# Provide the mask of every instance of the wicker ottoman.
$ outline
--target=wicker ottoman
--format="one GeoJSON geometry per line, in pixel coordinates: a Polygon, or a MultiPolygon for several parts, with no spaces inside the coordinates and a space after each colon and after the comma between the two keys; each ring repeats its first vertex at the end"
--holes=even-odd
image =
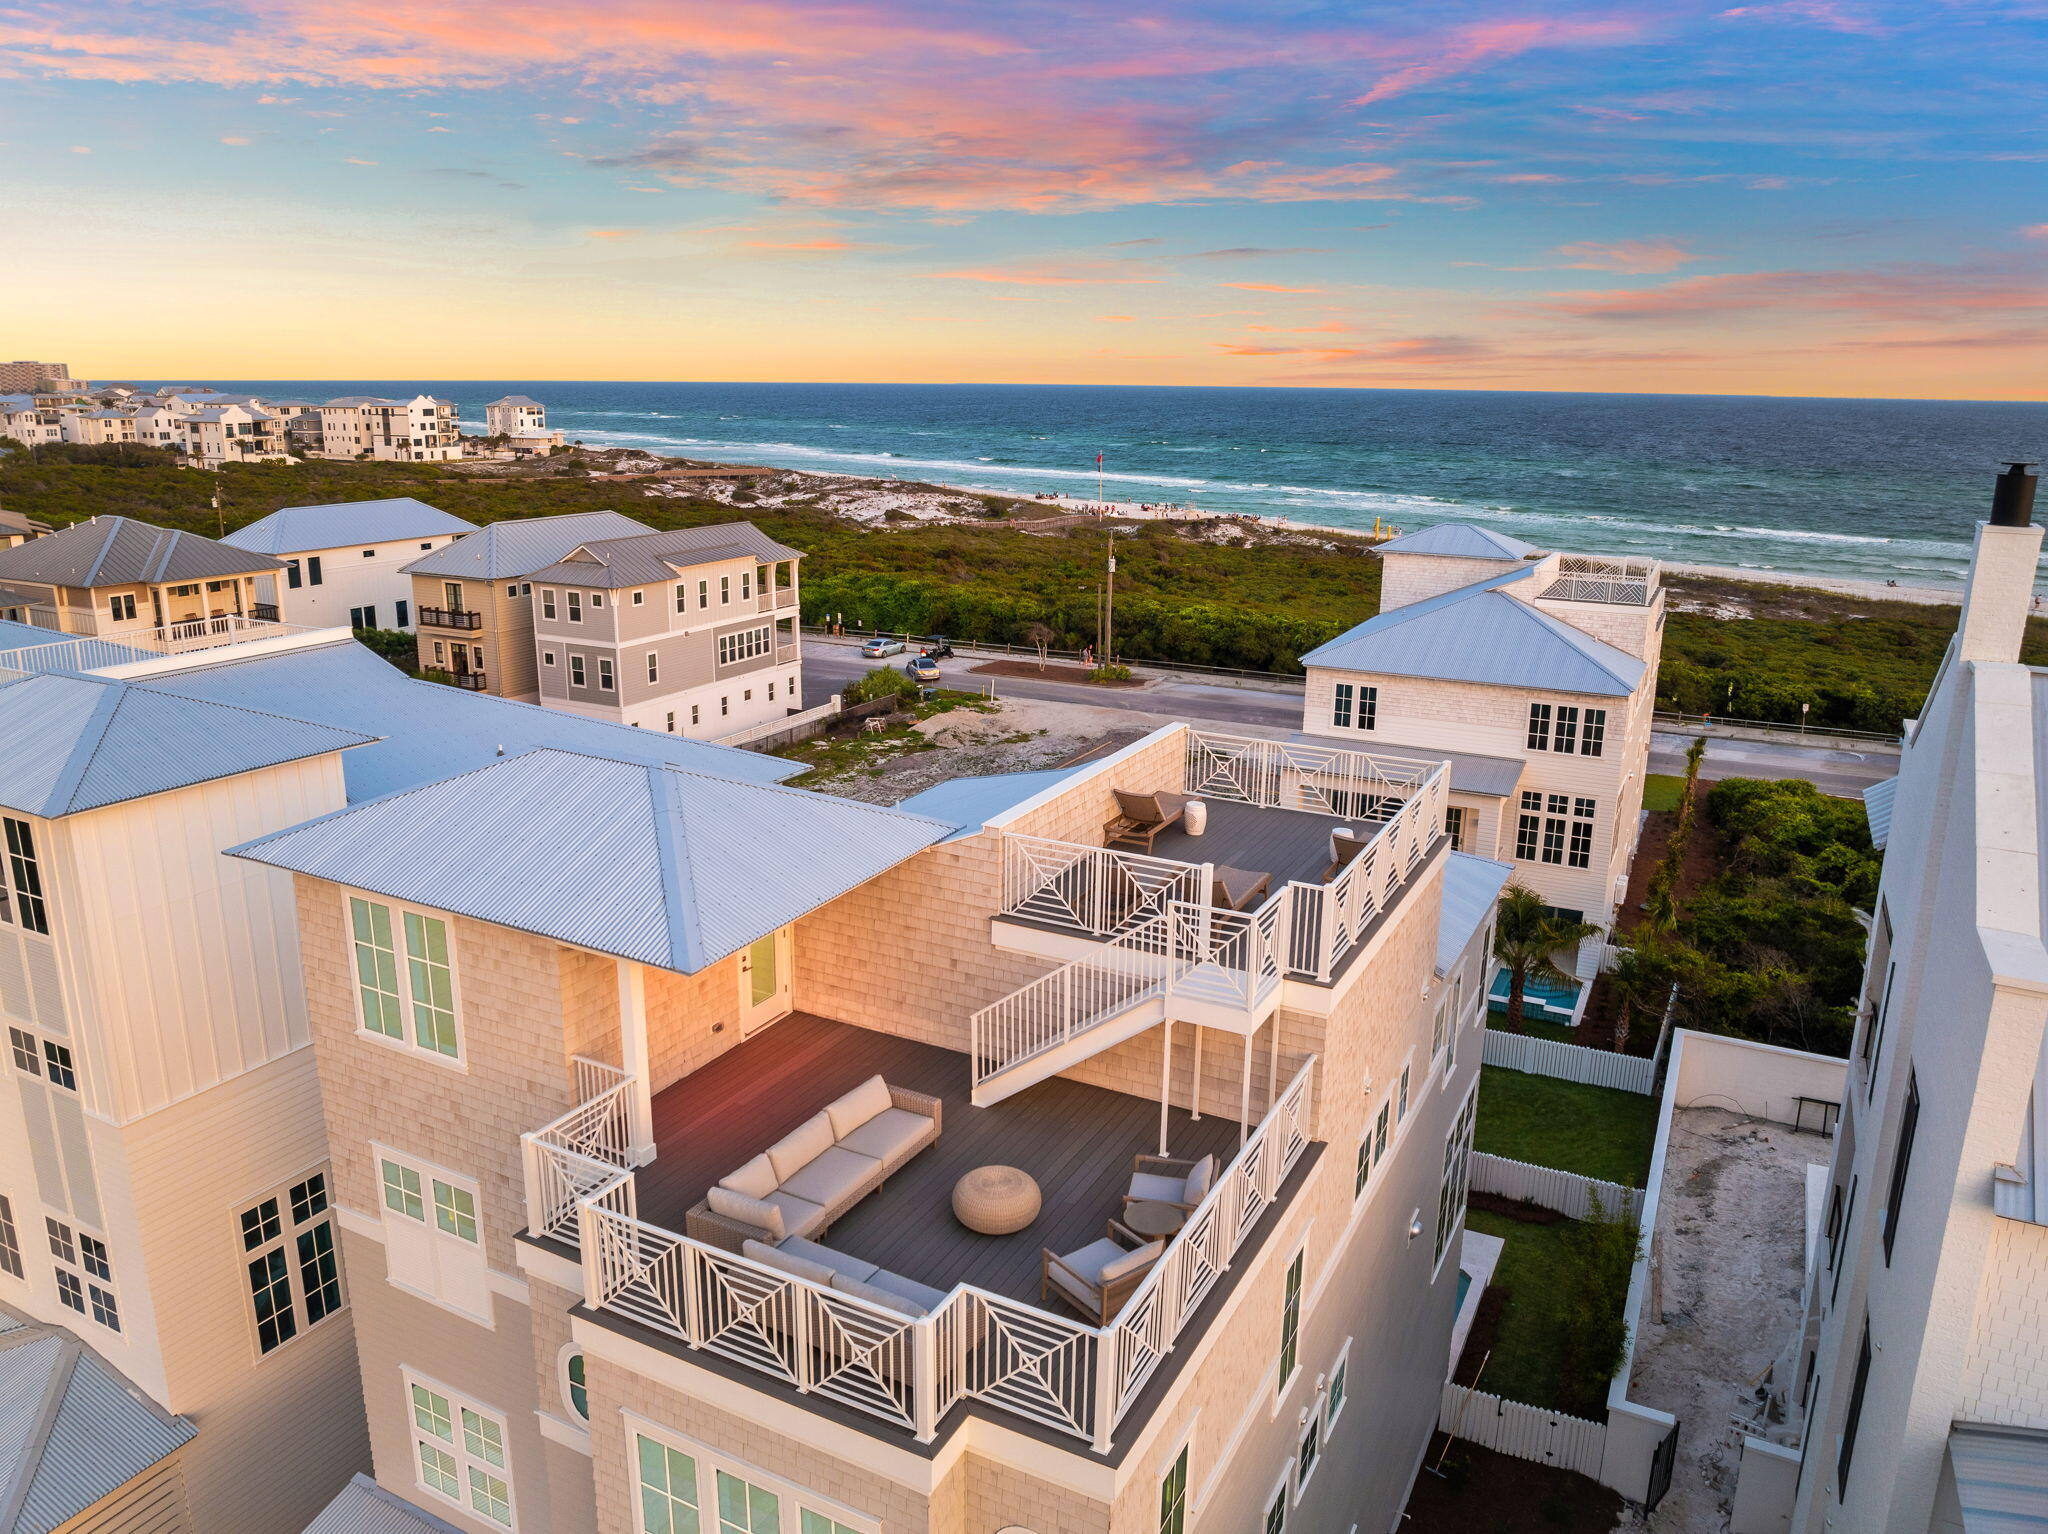
{"type": "Polygon", "coordinates": [[[955,1217],[970,1230],[989,1235],[1008,1235],[1025,1229],[1040,1215],[1041,1194],[1035,1180],[1018,1168],[1000,1165],[978,1167],[962,1176],[954,1187],[951,1201],[955,1217]]]}

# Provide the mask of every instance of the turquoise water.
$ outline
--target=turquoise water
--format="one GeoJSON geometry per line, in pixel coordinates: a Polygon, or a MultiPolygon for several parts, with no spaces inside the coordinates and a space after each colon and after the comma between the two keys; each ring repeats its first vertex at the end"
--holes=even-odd
{"type": "Polygon", "coordinates": [[[1458,1272],[1458,1276],[1456,1306],[1454,1312],[1461,1311],[1472,1282],[1471,1275],[1461,1268],[1458,1272]]]}
{"type": "MultiPolygon", "coordinates": [[[[1560,1023],[1569,1023],[1579,995],[1579,986],[1574,982],[1531,977],[1524,985],[1524,1010],[1529,1015],[1560,1023]]],[[[1509,973],[1503,968],[1496,971],[1489,989],[1490,1011],[1505,1014],[1509,993],[1509,973]]]]}
{"type": "Polygon", "coordinates": [[[926,480],[1019,494],[1053,490],[1094,498],[1096,453],[1104,454],[1103,490],[1110,500],[1169,502],[1368,530],[1379,516],[1410,530],[1450,519],[1475,520],[1546,547],[1926,585],[1958,584],[2000,459],[2048,457],[2048,407],[2041,404],[1439,391],[1039,386],[542,382],[526,381],[215,380],[220,386],[290,398],[429,392],[457,401],[465,426],[480,431],[483,403],[509,392],[529,393],[549,406],[550,424],[587,443],[827,472],[926,480]]]}

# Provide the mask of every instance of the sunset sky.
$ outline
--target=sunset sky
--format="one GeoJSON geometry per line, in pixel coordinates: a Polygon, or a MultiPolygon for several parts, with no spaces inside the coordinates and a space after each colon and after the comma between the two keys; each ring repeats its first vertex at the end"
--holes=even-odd
{"type": "Polygon", "coordinates": [[[764,379],[1317,385],[2032,398],[2048,388],[2048,12],[2038,0],[1763,0],[1755,4],[1218,3],[808,4],[785,0],[417,0],[398,6],[279,0],[0,0],[0,356],[62,359],[90,377],[764,379]]]}

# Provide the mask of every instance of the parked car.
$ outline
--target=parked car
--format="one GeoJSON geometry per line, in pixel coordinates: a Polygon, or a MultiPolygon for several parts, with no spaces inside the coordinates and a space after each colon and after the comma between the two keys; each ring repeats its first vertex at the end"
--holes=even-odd
{"type": "Polygon", "coordinates": [[[922,653],[936,660],[954,659],[954,649],[944,635],[930,635],[922,641],[922,653]]]}
{"type": "Polygon", "coordinates": [[[936,660],[928,653],[911,658],[904,666],[905,673],[915,680],[923,684],[931,684],[940,681],[940,669],[936,660]]]}
{"type": "Polygon", "coordinates": [[[906,647],[902,640],[881,635],[877,635],[869,640],[861,647],[860,656],[871,659],[884,658],[903,653],[906,647]]]}

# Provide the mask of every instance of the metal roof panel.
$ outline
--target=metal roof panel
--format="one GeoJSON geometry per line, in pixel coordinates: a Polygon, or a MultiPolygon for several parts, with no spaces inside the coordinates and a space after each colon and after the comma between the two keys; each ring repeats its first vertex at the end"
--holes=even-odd
{"type": "Polygon", "coordinates": [[[475,525],[411,496],[285,507],[230,534],[222,541],[231,546],[269,554],[288,554],[473,532],[475,525]]]}

